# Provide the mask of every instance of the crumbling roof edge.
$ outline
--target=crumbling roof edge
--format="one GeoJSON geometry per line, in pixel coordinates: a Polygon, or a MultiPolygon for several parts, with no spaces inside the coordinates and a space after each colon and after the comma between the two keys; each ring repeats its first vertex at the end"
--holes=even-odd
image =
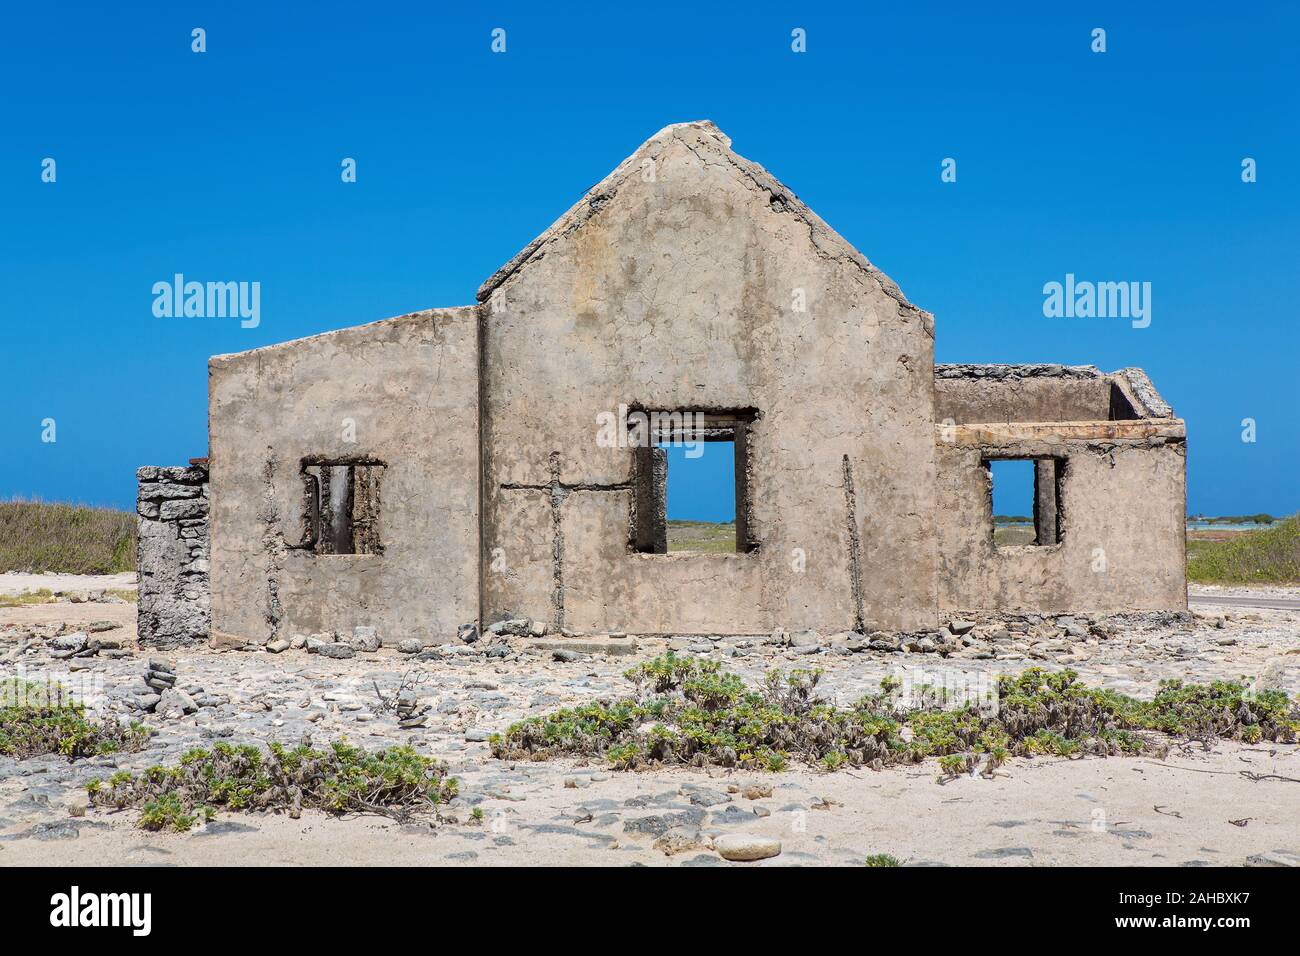
{"type": "Polygon", "coordinates": [[[1137,399],[1144,407],[1150,417],[1159,418],[1174,418],[1173,409],[1158,392],[1145,370],[1139,367],[1126,367],[1113,373],[1117,378],[1121,378],[1127,386],[1131,397],[1137,399]]]}
{"type": "Polygon", "coordinates": [[[1058,378],[1099,379],[1108,376],[1094,365],[1067,365],[1050,363],[997,364],[951,363],[935,365],[935,377],[945,379],[977,379],[994,380],[1036,378],[1058,378]]]}
{"type": "Polygon", "coordinates": [[[1002,381],[1040,378],[1085,379],[1107,379],[1119,387],[1141,417],[1153,419],[1171,419],[1176,417],[1172,408],[1161,396],[1144,370],[1139,367],[1128,367],[1107,373],[1092,365],[1067,365],[1047,363],[999,364],[948,363],[935,365],[936,380],[969,380],[1002,381]]]}
{"type": "Polygon", "coordinates": [[[430,319],[454,313],[463,313],[465,318],[477,318],[477,306],[471,305],[450,307],[426,309],[352,326],[317,333],[242,351],[217,354],[209,357],[209,364],[220,364],[233,360],[277,350],[285,350],[308,342],[324,340],[333,337],[356,333],[392,323],[430,319]]]}
{"type": "Polygon", "coordinates": [[[774,210],[791,213],[808,225],[813,246],[825,257],[854,264],[902,308],[917,315],[930,337],[934,335],[933,315],[909,302],[896,283],[869,262],[865,256],[827,224],[793,192],[762,166],[735,153],[731,148],[731,140],[712,121],[702,120],[669,125],[647,140],[546,229],[484,282],[477,292],[476,299],[482,303],[549,244],[579,228],[610,200],[626,180],[639,169],[641,159],[669,140],[676,139],[694,152],[709,143],[737,172],[768,193],[774,210]]]}

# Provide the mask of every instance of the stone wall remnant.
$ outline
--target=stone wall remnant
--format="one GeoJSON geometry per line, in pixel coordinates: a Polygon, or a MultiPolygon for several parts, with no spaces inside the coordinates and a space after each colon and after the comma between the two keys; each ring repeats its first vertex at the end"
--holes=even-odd
{"type": "Polygon", "coordinates": [[[142,467],[137,470],[138,494],[137,506],[139,599],[137,629],[141,645],[163,648],[201,643],[208,639],[211,617],[209,578],[209,494],[207,459],[194,459],[189,467],[142,467]]]}

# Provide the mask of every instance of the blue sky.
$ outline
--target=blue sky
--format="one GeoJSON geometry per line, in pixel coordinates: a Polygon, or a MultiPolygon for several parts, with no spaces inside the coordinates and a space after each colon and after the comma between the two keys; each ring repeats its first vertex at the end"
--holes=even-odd
{"type": "Polygon", "coordinates": [[[709,117],[730,135],[738,152],[764,164],[937,319],[937,360],[1143,365],[1189,427],[1189,510],[1211,513],[1296,510],[1300,341],[1295,304],[1300,246],[1296,37],[1300,20],[1292,5],[1120,4],[746,4],[743,15],[698,4],[258,4],[174,3],[9,5],[0,37],[0,309],[0,494],[131,506],[135,465],[178,463],[206,451],[206,357],[430,307],[470,303],[479,284],[653,132],[671,122],[709,117]],[[151,286],[179,271],[194,278],[261,282],[261,325],[244,330],[235,319],[155,319],[151,286]],[[1139,330],[1123,319],[1045,319],[1042,286],[1069,273],[1091,280],[1151,282],[1152,325],[1139,330]],[[358,182],[340,182],[341,158],[357,159],[358,182]],[[207,53],[191,53],[191,28],[207,29],[207,53]],[[1090,52],[1092,28],[1107,29],[1107,53],[1090,52]],[[1257,159],[1258,183],[1241,182],[1242,158],[1257,159]],[[957,159],[957,183],[941,183],[940,162],[957,159]],[[489,51],[494,27],[506,29],[507,53],[489,51]],[[793,28],[807,30],[807,53],[790,51],[793,28]],[[57,160],[57,182],[41,182],[43,158],[57,160]],[[57,442],[41,442],[43,419],[55,419],[57,442]],[[1242,418],[1256,420],[1256,442],[1242,442],[1242,418]]]}

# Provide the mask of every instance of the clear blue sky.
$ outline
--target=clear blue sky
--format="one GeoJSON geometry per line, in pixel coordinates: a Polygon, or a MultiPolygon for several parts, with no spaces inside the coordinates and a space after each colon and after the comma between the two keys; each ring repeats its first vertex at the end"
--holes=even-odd
{"type": "Polygon", "coordinates": [[[131,506],[136,465],[178,463],[205,452],[206,357],[431,307],[471,303],[478,285],[647,137],[671,121],[714,119],[740,152],[767,166],[936,318],[938,361],[1141,364],[1189,425],[1189,510],[1212,513],[1296,510],[1300,444],[1296,286],[1300,268],[1300,79],[1295,4],[862,3],[807,11],[807,5],[579,4],[134,3],[81,3],[7,5],[0,37],[0,308],[0,494],[131,506]],[[243,330],[236,319],[155,319],[151,286],[178,271],[197,279],[260,281],[261,326],[243,330]],[[1083,279],[1152,282],[1152,325],[1140,330],[1121,319],[1045,319],[1042,285],[1069,272],[1083,279]],[[339,181],[343,156],[358,160],[358,183],[339,181]],[[1241,182],[1242,157],[1258,160],[1258,183],[1241,182]],[[191,53],[191,28],[206,28],[208,52],[191,53]],[[1092,28],[1107,29],[1107,53],[1090,52],[1092,28]],[[490,52],[492,28],[506,28],[507,53],[490,52]],[[791,53],[792,28],[806,29],[808,53],[791,53]],[[957,183],[940,182],[943,158],[957,159],[957,183]],[[57,160],[57,183],[41,183],[43,158],[57,160]],[[1240,441],[1245,417],[1257,420],[1257,442],[1240,441]],[[44,418],[56,419],[57,442],[40,441],[44,418]]]}

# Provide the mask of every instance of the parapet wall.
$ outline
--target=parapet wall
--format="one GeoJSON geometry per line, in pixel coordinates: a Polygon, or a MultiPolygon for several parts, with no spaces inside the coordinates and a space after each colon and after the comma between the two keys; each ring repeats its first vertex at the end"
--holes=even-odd
{"type": "Polygon", "coordinates": [[[164,648],[200,643],[208,640],[211,618],[211,602],[209,581],[209,492],[207,461],[200,461],[188,467],[142,467],[137,470],[138,558],[139,596],[137,627],[140,644],[164,648]]]}
{"type": "Polygon", "coordinates": [[[1127,368],[1106,374],[1093,366],[1069,366],[1052,364],[994,365],[942,364],[935,366],[935,421],[953,424],[1130,420],[1146,418],[1173,418],[1173,412],[1141,368],[1127,368]]]}

